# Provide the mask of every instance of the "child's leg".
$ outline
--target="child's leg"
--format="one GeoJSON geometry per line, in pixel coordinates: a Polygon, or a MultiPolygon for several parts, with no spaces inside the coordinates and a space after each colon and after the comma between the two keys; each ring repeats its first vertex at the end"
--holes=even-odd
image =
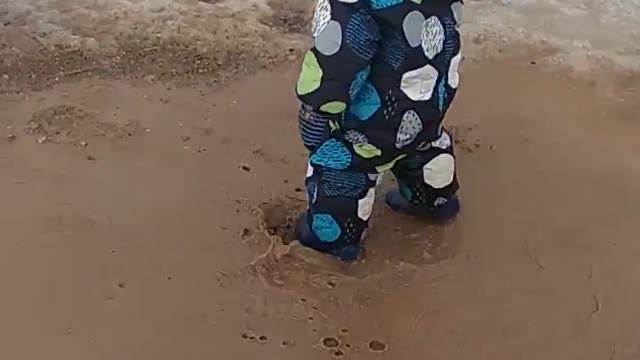
{"type": "Polygon", "coordinates": [[[306,182],[309,204],[308,211],[302,217],[299,226],[299,239],[302,244],[320,251],[332,254],[348,261],[355,260],[359,254],[362,234],[368,226],[368,222],[373,208],[377,175],[370,175],[365,173],[342,170],[335,170],[322,167],[309,165],[306,182]]]}
{"type": "Polygon", "coordinates": [[[386,199],[389,206],[398,211],[435,220],[448,220],[456,216],[459,210],[459,203],[456,193],[459,187],[456,174],[453,142],[449,133],[444,130],[441,138],[397,163],[392,171],[397,179],[399,191],[388,194],[386,199]]]}

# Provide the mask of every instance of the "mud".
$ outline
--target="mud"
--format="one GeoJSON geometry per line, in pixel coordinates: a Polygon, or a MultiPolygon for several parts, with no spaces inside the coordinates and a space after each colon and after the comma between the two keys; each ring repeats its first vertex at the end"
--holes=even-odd
{"type": "MultiPolygon", "coordinates": [[[[364,261],[350,266],[289,243],[291,219],[301,205],[305,155],[296,136],[296,103],[289,94],[296,72],[269,71],[215,91],[208,87],[177,88],[143,82],[93,80],[60,85],[42,92],[3,96],[0,111],[5,127],[22,130],[35,115],[68,103],[101,116],[135,120],[144,131],[127,138],[92,137],[86,147],[35,141],[20,131],[15,139],[0,142],[3,198],[2,283],[6,284],[2,315],[6,326],[0,327],[3,353],[15,359],[87,357],[154,359],[218,356],[304,358],[412,358],[416,356],[470,358],[539,358],[598,359],[614,353],[617,359],[632,359],[637,355],[634,318],[640,294],[628,287],[628,279],[639,275],[634,223],[639,201],[635,113],[638,109],[637,81],[622,74],[551,73],[531,64],[527,56],[465,67],[466,82],[449,120],[471,151],[459,151],[464,211],[458,222],[444,227],[423,224],[377,207],[364,261]],[[321,346],[330,337],[340,345],[321,346]]],[[[382,188],[394,186],[388,179],[382,188]]]]}

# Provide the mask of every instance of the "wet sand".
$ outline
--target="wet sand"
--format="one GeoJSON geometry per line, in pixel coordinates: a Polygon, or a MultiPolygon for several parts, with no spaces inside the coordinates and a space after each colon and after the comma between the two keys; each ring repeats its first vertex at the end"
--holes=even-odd
{"type": "MultiPolygon", "coordinates": [[[[296,73],[284,70],[260,73],[216,91],[206,87],[182,88],[157,83],[91,80],[58,85],[42,92],[0,96],[0,198],[0,285],[0,356],[11,360],[52,359],[325,359],[336,357],[351,359],[639,359],[640,290],[633,286],[640,273],[640,245],[634,223],[640,210],[639,86],[638,76],[604,71],[589,74],[545,71],[528,57],[465,64],[462,89],[447,119],[457,136],[463,212],[457,222],[446,227],[430,226],[392,213],[381,204],[376,208],[364,262],[348,266],[284,243],[268,227],[281,225],[286,215],[302,205],[305,154],[297,136],[296,104],[292,91],[296,73]]],[[[383,189],[394,185],[388,178],[383,189]]]]}

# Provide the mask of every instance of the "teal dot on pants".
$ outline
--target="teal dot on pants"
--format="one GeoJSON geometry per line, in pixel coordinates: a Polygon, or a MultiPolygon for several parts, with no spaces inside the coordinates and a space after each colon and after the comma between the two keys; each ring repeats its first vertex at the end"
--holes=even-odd
{"type": "Polygon", "coordinates": [[[318,237],[322,242],[328,242],[326,243],[335,242],[339,238],[342,232],[338,224],[333,217],[329,214],[314,214],[312,220],[312,230],[318,237]]]}
{"type": "Polygon", "coordinates": [[[366,82],[355,96],[355,97],[349,109],[350,113],[354,115],[359,119],[363,121],[369,120],[375,112],[379,110],[381,106],[381,100],[375,87],[372,83],[366,82]]]}
{"type": "Polygon", "coordinates": [[[335,139],[329,139],[316,150],[310,158],[310,162],[315,165],[337,170],[342,170],[347,169],[350,165],[352,160],[352,156],[348,149],[340,142],[335,139]]]}
{"type": "Polygon", "coordinates": [[[392,6],[399,4],[403,2],[403,0],[370,0],[371,6],[374,10],[386,8],[392,6]]]}
{"type": "Polygon", "coordinates": [[[350,85],[349,93],[352,100],[355,96],[361,89],[365,83],[370,73],[371,67],[367,65],[367,67],[357,72],[355,76],[350,85]]]}

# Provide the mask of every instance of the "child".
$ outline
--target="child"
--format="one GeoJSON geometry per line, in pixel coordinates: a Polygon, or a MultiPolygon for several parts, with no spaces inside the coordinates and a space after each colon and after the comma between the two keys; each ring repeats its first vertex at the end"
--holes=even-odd
{"type": "Polygon", "coordinates": [[[306,184],[309,202],[307,212],[300,217],[296,236],[304,245],[347,261],[357,260],[374,203],[376,182],[385,171],[391,171],[397,179],[399,189],[386,195],[386,202],[393,210],[435,221],[452,220],[460,210],[452,138],[442,126],[443,118],[456,93],[459,81],[458,68],[461,60],[459,26],[463,3],[459,0],[318,0],[312,24],[313,47],[305,56],[297,86],[297,95],[301,102],[299,122],[303,143],[310,153],[306,184]]]}

